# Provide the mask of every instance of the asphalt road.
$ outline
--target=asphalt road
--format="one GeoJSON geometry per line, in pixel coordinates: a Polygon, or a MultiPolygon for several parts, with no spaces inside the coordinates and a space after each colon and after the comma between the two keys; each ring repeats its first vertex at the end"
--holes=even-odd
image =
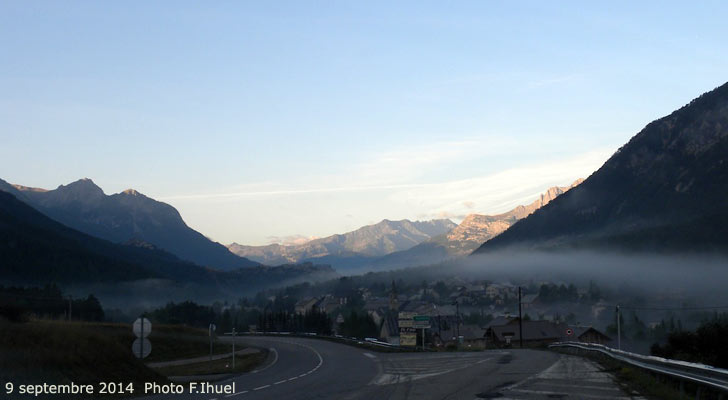
{"type": "Polygon", "coordinates": [[[235,384],[236,392],[231,394],[179,394],[155,396],[154,399],[246,400],[269,399],[338,399],[344,400],[365,399],[465,399],[469,400],[486,398],[515,399],[598,399],[633,398],[621,392],[608,373],[601,371],[599,366],[582,358],[535,350],[493,350],[481,352],[423,353],[379,353],[323,340],[289,337],[247,337],[238,341],[242,344],[272,349],[267,361],[255,371],[216,384],[235,384]]]}

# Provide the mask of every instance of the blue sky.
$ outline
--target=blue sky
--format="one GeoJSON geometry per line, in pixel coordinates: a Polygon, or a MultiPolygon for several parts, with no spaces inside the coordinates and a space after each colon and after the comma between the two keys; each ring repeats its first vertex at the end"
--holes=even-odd
{"type": "Polygon", "coordinates": [[[184,2],[0,1],[0,177],[10,182],[49,189],[87,176],[111,194],[131,187],[177,207],[188,224],[221,243],[262,244],[296,235],[326,236],[385,219],[428,219],[446,215],[456,221],[469,212],[496,213],[533,200],[542,190],[587,176],[642,127],[728,80],[726,2],[673,3],[667,2],[396,2],[184,2]]]}

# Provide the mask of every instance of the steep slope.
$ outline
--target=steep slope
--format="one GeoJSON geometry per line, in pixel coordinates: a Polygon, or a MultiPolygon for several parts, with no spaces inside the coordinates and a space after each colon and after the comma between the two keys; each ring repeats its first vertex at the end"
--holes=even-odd
{"type": "Polygon", "coordinates": [[[342,263],[359,262],[366,259],[385,255],[394,252],[410,248],[434,236],[440,235],[452,229],[457,225],[446,219],[427,221],[411,221],[407,220],[391,221],[386,219],[376,224],[366,226],[351,232],[312,240],[303,244],[286,246],[277,244],[262,246],[246,246],[233,243],[228,248],[236,254],[267,264],[274,265],[287,262],[299,262],[305,260],[312,260],[331,264],[337,268],[342,263]]]}
{"type": "Polygon", "coordinates": [[[0,191],[0,265],[2,279],[7,282],[28,283],[125,281],[152,278],[172,278],[168,272],[178,271],[181,276],[190,271],[191,264],[186,264],[163,252],[143,251],[137,248],[118,245],[81,233],[52,220],[6,192],[0,191]]]}
{"type": "Polygon", "coordinates": [[[521,205],[503,214],[493,215],[470,214],[456,227],[448,233],[434,237],[422,243],[407,250],[396,252],[372,261],[370,265],[376,269],[387,269],[418,265],[432,264],[454,257],[465,256],[477,248],[484,242],[502,233],[518,221],[526,217],[564,193],[582,183],[584,179],[579,179],[571,185],[563,187],[551,187],[537,199],[529,205],[521,205]]]}
{"type": "Polygon", "coordinates": [[[515,223],[531,214],[559,196],[583,182],[580,178],[569,186],[561,187],[551,187],[531,204],[525,206],[521,205],[506,213],[492,216],[488,215],[470,214],[454,229],[442,238],[435,238],[432,240],[446,247],[450,255],[466,255],[474,250],[486,241],[502,233],[515,223]]]}
{"type": "MultiPolygon", "coordinates": [[[[134,239],[148,242],[177,256],[182,259],[191,261],[197,264],[225,270],[253,266],[259,264],[233,254],[222,245],[211,241],[198,232],[187,226],[176,209],[168,204],[156,201],[132,189],[116,194],[108,196],[89,179],[82,179],[67,185],[62,185],[54,190],[44,190],[15,185],[8,191],[50,217],[63,224],[96,237],[119,243],[134,239]]],[[[8,187],[0,185],[0,190],[4,190],[8,187]]]]}
{"type": "MultiPolygon", "coordinates": [[[[335,277],[331,267],[308,264],[273,267],[258,266],[227,272],[204,268],[182,260],[147,243],[136,240],[124,245],[114,243],[88,235],[65,226],[49,218],[7,192],[0,191],[0,284],[42,285],[48,283],[74,286],[106,283],[108,286],[94,286],[108,289],[126,282],[153,280],[153,284],[142,285],[143,290],[136,290],[135,296],[148,296],[147,300],[167,301],[158,297],[162,281],[171,282],[181,289],[185,298],[194,298],[200,295],[199,289],[203,289],[219,298],[227,292],[239,296],[242,291],[252,292],[269,287],[305,280],[316,280],[335,277]]],[[[97,292],[100,297],[105,296],[105,291],[97,292]]],[[[129,296],[128,292],[119,295],[129,296]]]]}
{"type": "Polygon", "coordinates": [[[728,197],[728,83],[714,90],[701,96],[675,112],[649,124],[620,149],[597,171],[583,183],[512,227],[502,234],[486,242],[475,253],[510,247],[549,249],[558,248],[586,248],[603,247],[650,251],[728,251],[728,209],[725,202],[728,197]]]}

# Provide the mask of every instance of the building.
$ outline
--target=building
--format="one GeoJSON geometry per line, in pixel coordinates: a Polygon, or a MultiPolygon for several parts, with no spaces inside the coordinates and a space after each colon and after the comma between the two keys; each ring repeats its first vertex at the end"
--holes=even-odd
{"type": "Polygon", "coordinates": [[[398,318],[396,314],[391,313],[387,315],[383,321],[382,326],[380,330],[380,340],[384,341],[393,345],[400,346],[400,335],[398,322],[398,318]]]}
{"type": "MultiPolygon", "coordinates": [[[[522,324],[523,338],[524,346],[533,347],[544,346],[548,344],[563,340],[567,335],[567,326],[543,320],[539,321],[531,321],[524,320],[522,324]]],[[[515,318],[510,320],[507,324],[489,327],[486,332],[486,343],[495,347],[507,347],[518,346],[521,341],[519,319],[515,318]]]]}
{"type": "Polygon", "coordinates": [[[305,314],[311,312],[316,305],[319,301],[317,298],[313,297],[311,298],[307,298],[300,300],[295,304],[294,309],[297,314],[305,314]]]}
{"type": "Polygon", "coordinates": [[[570,326],[571,331],[571,335],[568,335],[569,340],[585,343],[601,344],[604,345],[609,344],[612,340],[610,337],[591,326],[570,326]]]}
{"type": "MultiPolygon", "coordinates": [[[[522,324],[524,346],[531,347],[544,346],[551,343],[562,341],[578,341],[586,343],[594,343],[605,344],[610,342],[611,338],[591,326],[567,326],[566,324],[543,320],[536,321],[524,320],[522,324]]],[[[503,324],[497,325],[492,323],[485,329],[486,345],[490,345],[494,347],[507,347],[518,346],[520,342],[520,330],[518,318],[514,318],[503,324]]]]}

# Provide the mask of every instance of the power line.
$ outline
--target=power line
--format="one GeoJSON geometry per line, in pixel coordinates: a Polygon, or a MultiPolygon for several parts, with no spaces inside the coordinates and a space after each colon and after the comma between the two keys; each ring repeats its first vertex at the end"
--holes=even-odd
{"type": "Polygon", "coordinates": [[[610,307],[614,307],[618,306],[621,309],[635,310],[652,311],[688,311],[709,310],[728,309],[728,305],[717,306],[683,307],[658,307],[640,306],[618,305],[609,305],[610,307]]]}

